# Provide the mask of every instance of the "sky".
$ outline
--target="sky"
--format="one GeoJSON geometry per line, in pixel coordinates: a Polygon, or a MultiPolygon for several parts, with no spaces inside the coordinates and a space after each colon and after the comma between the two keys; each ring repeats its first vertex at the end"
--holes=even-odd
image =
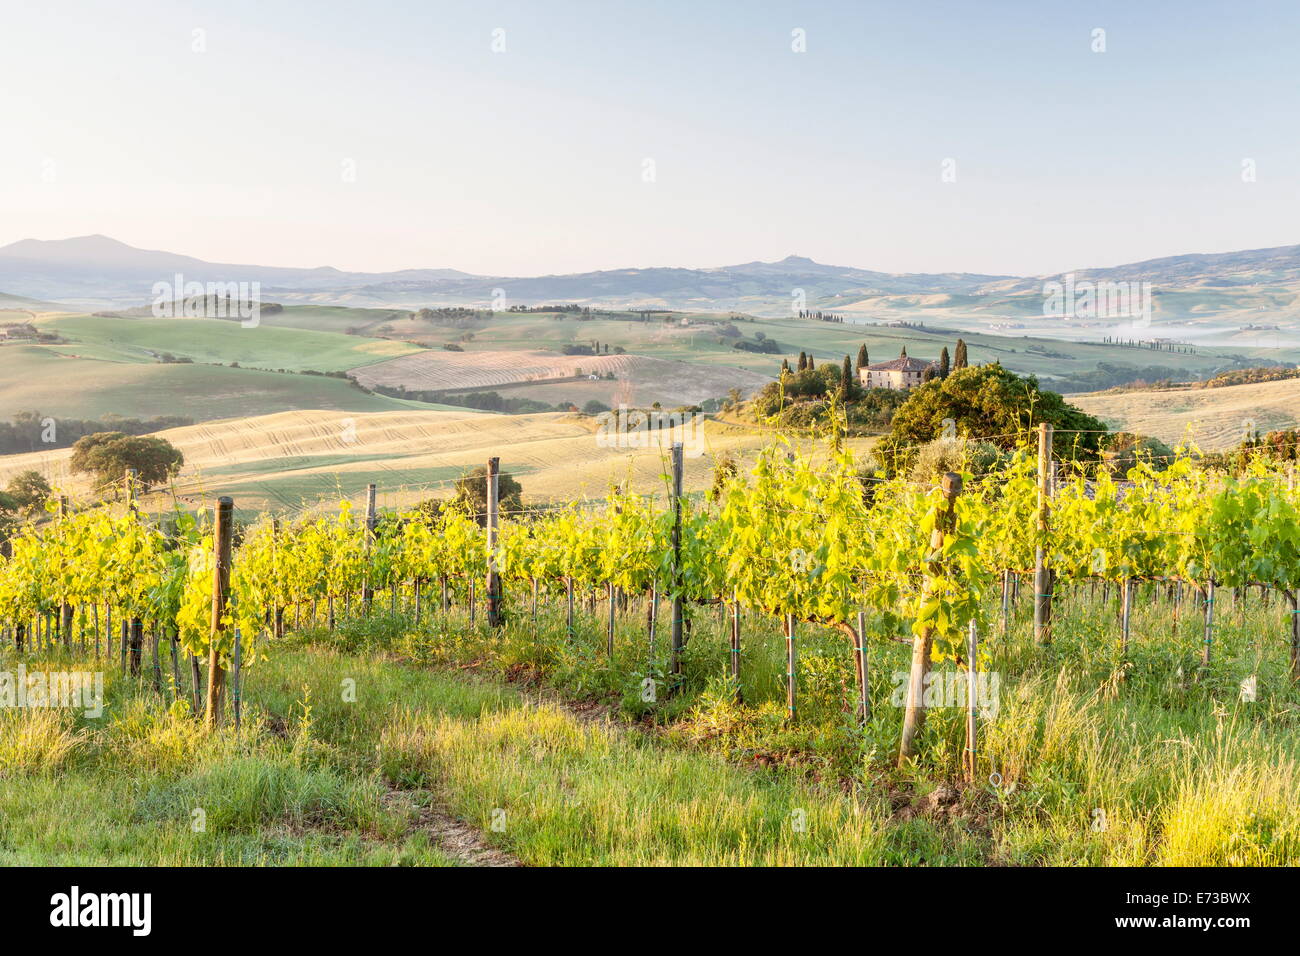
{"type": "Polygon", "coordinates": [[[0,243],[102,233],[132,244],[226,262],[374,271],[444,267],[491,275],[533,275],[650,266],[708,267],[798,254],[826,263],[895,272],[1047,273],[1194,252],[1214,252],[1300,243],[1300,4],[1284,2],[802,2],[655,0],[297,3],[280,0],[52,2],[6,8],[0,46],[0,243]]]}

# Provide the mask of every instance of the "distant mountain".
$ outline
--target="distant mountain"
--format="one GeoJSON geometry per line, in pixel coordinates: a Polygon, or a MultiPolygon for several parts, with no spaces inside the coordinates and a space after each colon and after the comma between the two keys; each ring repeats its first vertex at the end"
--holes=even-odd
{"type": "MultiPolygon", "coordinates": [[[[345,272],[328,266],[308,269],[213,263],[169,252],[139,249],[102,235],[47,241],[27,239],[0,248],[0,289],[10,294],[97,308],[143,305],[152,299],[152,285],[181,273],[187,281],[260,281],[264,297],[275,301],[360,306],[413,308],[446,305],[489,305],[501,290],[508,304],[584,303],[616,308],[749,311],[759,314],[787,314],[798,301],[811,310],[861,312],[883,297],[974,297],[990,302],[1007,296],[1015,308],[1037,308],[1029,298],[1041,295],[1042,284],[1054,276],[1022,277],[956,273],[891,273],[824,264],[794,254],[775,262],[757,261],[713,268],[633,268],[533,277],[478,276],[452,269],[417,269],[380,273],[345,272]]],[[[1076,270],[1075,279],[1151,281],[1158,291],[1300,285],[1300,245],[1228,253],[1182,255],[1106,268],[1076,270]]]]}
{"type": "Polygon", "coordinates": [[[309,269],[214,263],[189,256],[161,251],[139,249],[106,236],[93,235],[59,240],[25,239],[0,248],[0,289],[12,294],[55,300],[83,306],[137,305],[150,301],[154,282],[172,281],[178,272],[188,281],[261,282],[264,292],[279,288],[306,292],[339,290],[402,277],[419,282],[472,278],[468,274],[448,269],[412,270],[380,274],[343,272],[330,266],[309,269]]]}
{"type": "MultiPolygon", "coordinates": [[[[1300,245],[1293,245],[1223,253],[1179,255],[1102,268],[1083,268],[1072,271],[1076,281],[1149,281],[1163,291],[1210,285],[1222,287],[1267,285],[1272,283],[1289,285],[1300,281],[1300,245]]],[[[1038,291],[1044,281],[1062,278],[1063,274],[1019,279],[1010,284],[996,283],[997,291],[1038,291]]]]}

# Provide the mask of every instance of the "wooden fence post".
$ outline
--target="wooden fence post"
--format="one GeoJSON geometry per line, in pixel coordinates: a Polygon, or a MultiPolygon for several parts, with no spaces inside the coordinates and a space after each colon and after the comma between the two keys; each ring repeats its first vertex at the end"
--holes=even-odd
{"type": "Polygon", "coordinates": [[[219,725],[223,715],[224,703],[225,673],[220,661],[219,642],[225,629],[224,618],[229,589],[231,554],[233,501],[229,496],[222,496],[218,501],[214,534],[213,598],[211,611],[209,665],[205,722],[209,729],[219,725]]]}
{"type": "MultiPolygon", "coordinates": [[[[926,625],[919,634],[913,636],[913,648],[904,722],[900,746],[899,766],[903,767],[915,753],[917,737],[924,726],[925,716],[925,681],[929,670],[931,649],[934,632],[932,626],[926,625]]],[[[962,481],[959,475],[949,472],[943,476],[941,483],[944,498],[931,535],[927,560],[927,591],[931,586],[929,582],[940,575],[939,558],[945,535],[951,533],[956,524],[955,502],[962,489],[962,481]]]]}

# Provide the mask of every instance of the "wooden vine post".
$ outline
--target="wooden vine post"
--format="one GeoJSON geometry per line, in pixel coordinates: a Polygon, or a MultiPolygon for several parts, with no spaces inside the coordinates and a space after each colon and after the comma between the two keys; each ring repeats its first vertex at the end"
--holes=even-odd
{"type": "Polygon", "coordinates": [[[242,639],[240,630],[237,626],[234,630],[234,641],[232,651],[231,693],[234,727],[237,733],[241,726],[242,702],[242,639]]]}
{"type": "Polygon", "coordinates": [[[566,631],[569,642],[572,642],[574,637],[574,593],[573,580],[572,576],[565,576],[566,598],[566,631]]]}
{"type": "Polygon", "coordinates": [[[659,599],[657,582],[651,584],[647,610],[648,665],[653,670],[658,605],[659,599]]]}
{"type": "Polygon", "coordinates": [[[220,638],[225,630],[224,617],[229,594],[231,554],[233,500],[227,496],[222,496],[218,501],[214,534],[213,569],[213,591],[211,617],[208,678],[205,723],[208,728],[216,727],[222,720],[224,704],[225,673],[221,663],[219,649],[220,638]]]}
{"type": "MultiPolygon", "coordinates": [[[[122,622],[123,655],[124,671],[129,661],[129,671],[132,676],[139,676],[143,644],[143,621],[136,616],[129,621],[122,622]]],[[[139,515],[136,503],[136,488],[138,473],[136,468],[127,468],[125,477],[127,502],[130,513],[138,519],[139,515]]]]}
{"type": "Polygon", "coordinates": [[[613,582],[607,582],[606,587],[608,603],[606,634],[606,658],[612,662],[614,651],[614,644],[616,624],[616,588],[613,582]]]}
{"type": "Polygon", "coordinates": [[[864,611],[860,610],[857,613],[857,629],[856,652],[858,659],[859,697],[859,718],[864,725],[871,721],[871,709],[869,687],[869,666],[865,632],[866,616],[864,611]]]}
{"type": "MultiPolygon", "coordinates": [[[[925,684],[929,668],[934,629],[928,624],[913,639],[912,658],[898,765],[903,768],[916,752],[916,739],[923,727],[925,719],[925,684]]],[[[955,502],[962,489],[962,482],[959,475],[949,472],[942,477],[941,484],[944,499],[932,530],[926,566],[927,580],[925,588],[928,597],[935,579],[942,576],[941,555],[945,536],[953,532],[956,522],[955,502]]]]}
{"type": "Polygon", "coordinates": [[[1047,559],[1046,537],[1050,528],[1050,484],[1053,429],[1051,424],[1044,422],[1039,426],[1037,525],[1039,539],[1035,551],[1034,596],[1034,639],[1036,644],[1046,644],[1051,641],[1052,585],[1047,559]]]}
{"type": "MultiPolygon", "coordinates": [[[[272,624],[272,638],[281,639],[285,636],[284,607],[277,602],[274,608],[272,624]]],[[[276,563],[278,566],[278,552],[280,536],[280,518],[272,518],[271,528],[272,544],[273,553],[277,555],[276,563]]]]}
{"type": "Polygon", "coordinates": [[[740,623],[740,605],[738,595],[733,588],[730,612],[730,675],[734,683],[736,703],[744,703],[740,685],[741,628],[740,623]]]}
{"type": "Polygon", "coordinates": [[[797,714],[796,705],[796,695],[797,687],[796,683],[797,665],[795,633],[795,614],[787,613],[784,620],[784,627],[787,649],[787,697],[788,719],[791,723],[795,722],[797,714]]]}
{"type": "Polygon", "coordinates": [[[1212,577],[1207,582],[1205,589],[1204,624],[1203,650],[1202,659],[1204,665],[1208,667],[1210,663],[1212,650],[1214,609],[1216,589],[1216,583],[1212,577]]]}
{"type": "Polygon", "coordinates": [[[1293,681],[1300,681],[1300,589],[1293,589],[1288,592],[1290,607],[1290,673],[1293,681]]]}
{"type": "Polygon", "coordinates": [[[671,537],[672,557],[672,586],[673,590],[671,632],[671,671],[674,689],[681,675],[681,653],[683,645],[683,603],[681,593],[682,582],[681,553],[681,539],[683,476],[683,443],[673,443],[671,447],[673,524],[671,537]]]}
{"type": "Polygon", "coordinates": [[[1004,569],[1001,573],[1000,616],[1000,634],[1004,640],[1009,634],[1009,601],[1011,590],[1011,573],[1010,569],[1004,569]]]}
{"type": "Polygon", "coordinates": [[[362,586],[363,615],[370,616],[373,599],[373,588],[371,583],[370,566],[370,556],[376,523],[376,498],[377,488],[375,483],[368,483],[367,488],[367,496],[364,543],[365,547],[365,560],[366,568],[362,586]]]}
{"type": "Polygon", "coordinates": [[[486,477],[486,491],[487,513],[486,517],[487,587],[487,610],[488,622],[491,627],[499,627],[503,624],[501,582],[497,561],[499,514],[499,457],[488,458],[486,477]]]}
{"type": "MultiPolygon", "coordinates": [[[[606,586],[608,605],[606,632],[606,659],[612,663],[614,652],[616,621],[616,607],[618,596],[616,585],[611,581],[607,581],[606,586]]],[[[616,515],[621,513],[621,507],[616,506],[614,510],[616,515]]]]}
{"type": "Polygon", "coordinates": [[[129,624],[128,640],[129,652],[128,662],[130,675],[140,676],[143,645],[143,620],[133,617],[129,624]]]}
{"type": "Polygon", "coordinates": [[[1123,655],[1127,656],[1129,648],[1133,582],[1131,577],[1125,576],[1122,583],[1122,602],[1121,606],[1122,634],[1121,649],[1123,655]]]}
{"type": "MultiPolygon", "coordinates": [[[[64,596],[60,604],[60,617],[59,626],[60,638],[65,648],[70,648],[72,639],[73,623],[73,608],[64,596]]],[[[69,498],[65,495],[60,495],[58,515],[60,523],[69,515],[69,498]]]]}
{"type": "Polygon", "coordinates": [[[969,781],[975,782],[977,774],[977,742],[978,672],[978,630],[976,621],[972,619],[968,626],[967,657],[966,769],[969,781]]]}

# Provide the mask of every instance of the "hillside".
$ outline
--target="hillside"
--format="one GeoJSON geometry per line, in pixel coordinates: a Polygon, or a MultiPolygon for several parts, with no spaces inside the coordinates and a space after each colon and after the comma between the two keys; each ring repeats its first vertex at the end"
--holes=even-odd
{"type": "MultiPolygon", "coordinates": [[[[550,414],[510,416],[462,411],[402,411],[362,414],[314,411],[293,411],[167,430],[157,434],[175,444],[186,457],[176,488],[187,505],[210,505],[215,495],[232,494],[239,508],[287,510],[362,495],[367,482],[377,483],[384,506],[404,505],[447,494],[454,478],[494,456],[523,483],[526,501],[603,496],[612,482],[630,482],[636,490],[661,489],[665,462],[658,446],[626,449],[603,447],[597,440],[595,419],[578,416],[550,414]]],[[[712,483],[713,455],[728,454],[745,458],[768,439],[757,430],[711,422],[704,427],[702,443],[686,460],[686,485],[696,491],[712,483]]],[[[68,473],[66,450],[0,457],[0,485],[17,472],[34,468],[75,495],[90,491],[86,479],[68,473]]],[[[168,505],[169,495],[156,495],[145,507],[160,509],[168,505]]]]}
{"type": "Polygon", "coordinates": [[[345,380],[315,375],[285,374],[225,366],[110,360],[102,356],[81,356],[54,346],[0,345],[0,416],[8,418],[20,411],[33,410],[55,417],[101,419],[109,415],[147,419],[162,415],[175,415],[199,421],[306,408],[359,412],[372,412],[408,408],[413,404],[364,392],[345,380]]]}
{"type": "Polygon", "coordinates": [[[579,355],[571,356],[535,350],[481,350],[458,352],[433,349],[422,351],[352,370],[352,377],[365,386],[404,386],[409,390],[462,390],[509,389],[508,394],[556,404],[566,401],[579,405],[593,399],[614,407],[620,404],[647,406],[657,401],[666,408],[694,404],[723,395],[732,387],[747,395],[770,380],[766,375],[737,369],[628,354],[579,355]]]}
{"type": "Polygon", "coordinates": [[[1115,428],[1155,436],[1172,445],[1189,438],[1204,450],[1221,450],[1240,444],[1248,425],[1262,432],[1284,428],[1293,428],[1300,424],[1300,380],[1289,380],[1206,389],[1154,390],[1110,393],[1070,394],[1069,401],[1115,428]]]}

